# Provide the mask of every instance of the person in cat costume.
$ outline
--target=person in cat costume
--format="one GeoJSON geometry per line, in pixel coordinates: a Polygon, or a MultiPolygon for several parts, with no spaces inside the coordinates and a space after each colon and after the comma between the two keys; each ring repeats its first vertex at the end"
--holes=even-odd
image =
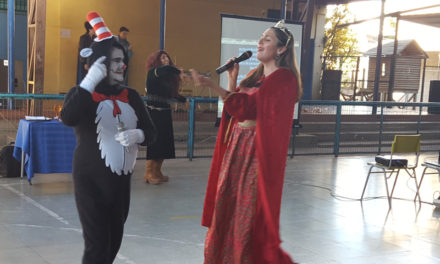
{"type": "Polygon", "coordinates": [[[122,242],[124,224],[127,218],[130,204],[130,181],[136,160],[139,145],[148,145],[155,141],[156,133],[155,128],[140,96],[135,90],[122,85],[126,66],[127,56],[123,48],[115,39],[104,23],[103,19],[95,12],[90,12],[87,17],[90,24],[94,27],[97,37],[89,48],[81,51],[81,55],[87,58],[90,68],[87,74],[80,84],[72,88],[66,96],[61,114],[62,121],[65,125],[74,127],[77,141],[73,161],[73,177],[75,198],[83,233],[85,247],[82,259],[83,264],[113,263],[122,242]]]}

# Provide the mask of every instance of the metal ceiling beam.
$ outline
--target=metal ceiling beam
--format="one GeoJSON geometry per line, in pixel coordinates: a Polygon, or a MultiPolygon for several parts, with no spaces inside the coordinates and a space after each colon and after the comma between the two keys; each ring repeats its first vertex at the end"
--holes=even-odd
{"type": "MultiPolygon", "coordinates": [[[[440,7],[440,4],[435,4],[437,5],[434,5],[423,7],[407,10],[394,12],[383,15],[386,17],[396,17],[401,15],[401,14],[428,9],[438,7],[440,7]]],[[[344,27],[352,25],[358,24],[369,21],[382,18],[379,16],[377,17],[376,17],[360,20],[344,24],[339,25],[336,27],[344,27]]]]}
{"type": "Polygon", "coordinates": [[[166,16],[166,0],[161,0],[160,5],[160,39],[159,48],[160,50],[164,50],[165,46],[165,26],[166,20],[165,22],[166,16]]]}
{"type": "Polygon", "coordinates": [[[287,0],[282,0],[281,11],[281,19],[282,19],[286,20],[287,6],[287,0]]]}
{"type": "Polygon", "coordinates": [[[387,97],[387,101],[393,101],[393,93],[395,78],[395,72],[398,43],[398,32],[399,28],[400,16],[397,16],[396,21],[395,35],[394,40],[393,55],[391,59],[390,72],[389,83],[387,97]]]}
{"type": "MultiPolygon", "coordinates": [[[[15,71],[14,50],[14,43],[15,21],[15,1],[13,0],[8,0],[8,92],[10,93],[14,93],[15,79],[15,71]]],[[[12,100],[8,100],[8,108],[12,110],[12,100]]]]}
{"type": "MultiPolygon", "coordinates": [[[[382,67],[381,66],[382,49],[383,31],[384,18],[385,0],[382,0],[381,8],[380,25],[378,39],[377,54],[376,61],[376,65],[375,78],[373,96],[373,101],[378,101],[379,99],[379,87],[381,71],[382,67]]],[[[372,110],[372,114],[375,115],[377,112],[377,106],[374,106],[372,110]]]]}

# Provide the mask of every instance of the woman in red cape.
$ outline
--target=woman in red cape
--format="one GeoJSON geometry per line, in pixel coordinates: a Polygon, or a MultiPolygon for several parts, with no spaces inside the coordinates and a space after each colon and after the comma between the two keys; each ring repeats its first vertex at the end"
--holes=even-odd
{"type": "Polygon", "coordinates": [[[199,75],[193,70],[193,75],[196,85],[208,86],[219,94],[224,99],[224,109],[220,126],[209,177],[202,220],[202,224],[208,228],[205,244],[205,264],[237,264],[241,263],[266,264],[294,264],[289,255],[280,248],[279,222],[282,192],[287,154],[292,124],[295,103],[302,94],[299,72],[295,62],[293,36],[282,24],[282,22],[264,32],[258,43],[257,59],[262,63],[246,77],[236,89],[236,83],[239,66],[235,63],[233,68],[228,70],[229,81],[228,90],[223,89],[208,78],[199,75]]]}

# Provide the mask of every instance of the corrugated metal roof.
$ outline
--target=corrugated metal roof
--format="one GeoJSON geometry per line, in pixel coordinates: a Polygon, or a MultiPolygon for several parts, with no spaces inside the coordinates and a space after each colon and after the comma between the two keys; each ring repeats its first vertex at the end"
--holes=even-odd
{"type": "MultiPolygon", "coordinates": [[[[414,57],[427,58],[428,56],[415,40],[399,40],[396,54],[399,56],[409,56],[414,57]]],[[[382,45],[382,56],[391,56],[393,55],[394,47],[394,41],[390,42],[382,45]]],[[[377,52],[377,48],[372,48],[364,53],[365,56],[376,57],[377,52]]]]}

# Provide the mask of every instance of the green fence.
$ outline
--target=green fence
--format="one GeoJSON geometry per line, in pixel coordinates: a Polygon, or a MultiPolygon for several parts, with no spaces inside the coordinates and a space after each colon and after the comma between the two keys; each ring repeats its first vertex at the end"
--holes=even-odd
{"type": "MultiPolygon", "coordinates": [[[[328,101],[301,101],[299,105],[299,117],[293,130],[288,155],[292,157],[296,155],[331,155],[375,153],[388,153],[394,134],[422,134],[422,151],[427,152],[440,151],[440,103],[403,103],[381,102],[350,102],[328,101]],[[378,111],[373,113],[374,107],[378,111]]],[[[172,102],[172,110],[176,152],[177,157],[190,159],[200,157],[208,157],[212,156],[217,135],[217,98],[188,98],[188,103],[172,102]]],[[[55,116],[55,107],[63,105],[64,95],[38,94],[0,94],[0,146],[14,140],[19,120],[29,113],[28,109],[32,109],[34,115],[55,116]]],[[[145,102],[149,99],[144,97],[145,102]]]]}

